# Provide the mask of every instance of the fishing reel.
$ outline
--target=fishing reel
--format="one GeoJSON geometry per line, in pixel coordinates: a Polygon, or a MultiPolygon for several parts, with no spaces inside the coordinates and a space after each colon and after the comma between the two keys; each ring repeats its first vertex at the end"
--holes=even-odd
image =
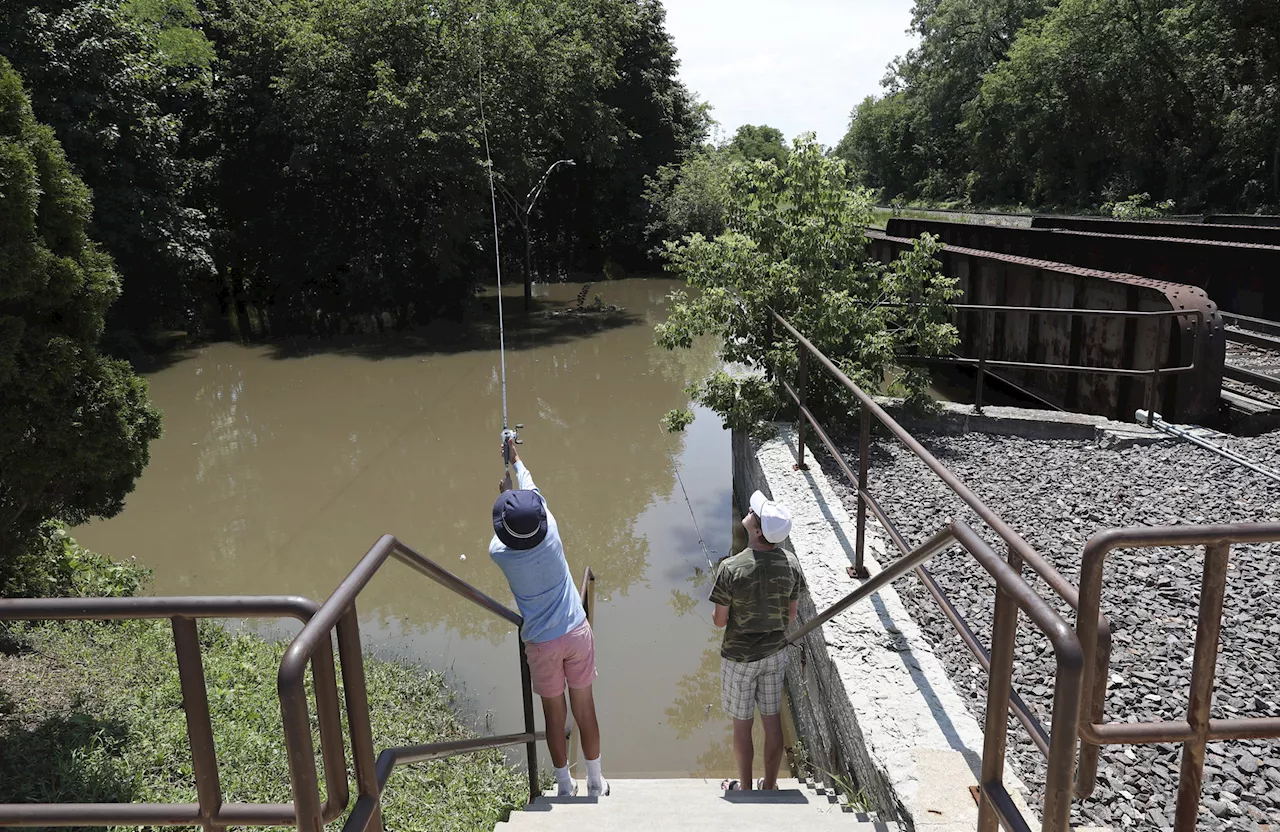
{"type": "Polygon", "coordinates": [[[502,454],[504,461],[504,465],[509,467],[511,465],[509,440],[514,440],[516,445],[523,444],[522,440],[518,436],[517,430],[525,428],[523,424],[517,424],[514,429],[503,429],[501,434],[502,454]]]}

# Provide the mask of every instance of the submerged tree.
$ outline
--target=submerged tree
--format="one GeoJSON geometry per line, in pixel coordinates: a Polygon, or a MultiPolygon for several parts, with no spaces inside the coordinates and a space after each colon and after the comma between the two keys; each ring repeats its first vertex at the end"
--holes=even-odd
{"type": "MultiPolygon", "coordinates": [[[[670,319],[656,328],[657,343],[667,348],[690,347],[694,338],[709,333],[719,338],[721,364],[747,367],[755,372],[731,374],[721,369],[691,391],[696,400],[724,415],[728,427],[749,431],[788,408],[782,380],[795,378],[798,359],[797,345],[773,319],[771,309],[785,317],[860,386],[875,393],[883,386],[898,354],[943,355],[958,342],[948,303],[959,293],[954,280],[941,275],[934,255],[941,246],[928,235],[888,266],[870,258],[864,229],[871,216],[872,194],[864,189],[849,189],[845,162],[825,155],[811,135],[802,137],[781,165],[771,162],[734,168],[729,172],[727,230],[711,240],[697,232],[667,246],[666,254],[673,269],[698,292],[675,292],[670,319]]],[[[809,379],[809,403],[815,409],[837,420],[851,411],[851,398],[827,373],[812,372],[809,379]]],[[[912,401],[924,401],[928,372],[908,365],[898,380],[912,401]]],[[[668,427],[679,429],[689,416],[673,411],[666,419],[668,427]]]]}
{"type": "Polygon", "coordinates": [[[73,523],[116,514],[148,460],[148,444],[160,434],[160,417],[148,401],[146,384],[126,364],[100,356],[97,347],[107,309],[121,292],[111,259],[85,236],[92,209],[87,188],[71,170],[51,128],[37,123],[17,72],[0,56],[0,391],[0,595],[23,590],[29,572],[39,572],[41,565],[27,562],[41,550],[36,537],[40,526],[52,517],[73,523]]]}

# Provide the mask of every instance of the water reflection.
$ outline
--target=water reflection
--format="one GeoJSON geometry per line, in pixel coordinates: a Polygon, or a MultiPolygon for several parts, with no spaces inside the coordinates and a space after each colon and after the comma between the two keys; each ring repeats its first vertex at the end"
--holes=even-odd
{"type": "MultiPolygon", "coordinates": [[[[488,561],[489,512],[501,471],[498,436],[502,423],[496,332],[480,328],[392,342],[255,347],[214,344],[150,376],[153,396],[165,413],[165,437],[153,446],[151,463],[122,516],[78,530],[83,544],[118,556],[133,555],[156,570],[157,594],[289,593],[324,599],[380,534],[388,531],[504,603],[512,602],[501,572],[488,561]]],[[[723,557],[730,539],[729,439],[713,413],[701,410],[686,436],[670,437],[658,425],[663,412],[688,404],[684,386],[713,368],[712,343],[678,354],[653,347],[652,326],[663,319],[672,281],[632,280],[597,284],[593,290],[626,311],[607,319],[547,315],[545,310],[571,307],[579,286],[570,284],[545,288],[535,317],[509,313],[507,368],[509,420],[525,423],[523,454],[559,521],[575,577],[590,563],[598,577],[599,700],[613,772],[678,774],[708,770],[707,749],[723,739],[725,726],[670,718],[668,705],[684,713],[685,677],[705,675],[711,627],[704,589],[694,585],[707,566],[674,472],[677,461],[705,539],[723,557]]],[[[360,599],[360,618],[372,650],[452,671],[478,715],[492,710],[495,731],[520,727],[515,631],[507,624],[393,563],[380,572],[360,599]]]]}

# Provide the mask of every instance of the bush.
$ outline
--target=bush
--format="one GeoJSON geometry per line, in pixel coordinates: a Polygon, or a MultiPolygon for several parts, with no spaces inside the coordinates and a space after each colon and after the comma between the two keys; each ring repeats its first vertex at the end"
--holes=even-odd
{"type": "Polygon", "coordinates": [[[20,549],[17,558],[5,565],[0,580],[0,597],[123,597],[137,595],[151,581],[152,571],[132,560],[119,562],[80,546],[60,522],[47,521],[40,526],[29,545],[20,549]]]}

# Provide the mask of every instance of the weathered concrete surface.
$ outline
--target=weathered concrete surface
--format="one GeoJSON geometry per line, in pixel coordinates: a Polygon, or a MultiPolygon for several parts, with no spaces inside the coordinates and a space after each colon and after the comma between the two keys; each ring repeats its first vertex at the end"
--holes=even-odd
{"type": "Polygon", "coordinates": [[[1103,447],[1116,448],[1173,441],[1168,435],[1134,422],[1118,422],[1099,415],[1022,408],[986,406],[980,414],[970,405],[951,402],[941,402],[937,413],[922,418],[914,416],[905,410],[902,399],[878,396],[875,400],[909,430],[922,428],[934,433],[965,433],[972,432],[1035,439],[1058,439],[1091,440],[1103,447]]]}
{"type": "Polygon", "coordinates": [[[719,780],[687,779],[611,780],[611,795],[599,798],[585,797],[585,783],[580,781],[580,796],[572,798],[542,797],[519,812],[512,812],[508,821],[495,825],[495,832],[605,832],[612,831],[657,832],[693,830],[745,832],[780,832],[787,830],[817,832],[897,832],[899,825],[885,823],[849,811],[825,795],[818,795],[795,780],[780,780],[778,791],[722,792],[719,780]]]}
{"type": "MultiPolygon", "coordinates": [[[[937,657],[891,586],[810,634],[792,654],[787,685],[807,754],[816,765],[832,773],[851,771],[883,817],[896,817],[910,828],[940,832],[974,830],[977,812],[968,787],[977,783],[984,734],[965,707],[937,657]]],[[[857,587],[845,572],[853,557],[854,525],[820,468],[794,471],[796,436],[793,427],[779,424],[779,437],[757,446],[738,434],[733,441],[735,487],[740,499],[746,499],[757,488],[788,505],[795,518],[790,542],[804,569],[809,588],[800,605],[800,620],[807,620],[857,587]]],[[[883,540],[868,528],[866,566],[875,575],[888,555],[883,540]]],[[[1023,788],[1011,771],[1006,778],[1006,786],[1021,804],[1023,788]]],[[[1039,825],[1032,812],[1023,810],[1033,828],[1039,825]]]]}

